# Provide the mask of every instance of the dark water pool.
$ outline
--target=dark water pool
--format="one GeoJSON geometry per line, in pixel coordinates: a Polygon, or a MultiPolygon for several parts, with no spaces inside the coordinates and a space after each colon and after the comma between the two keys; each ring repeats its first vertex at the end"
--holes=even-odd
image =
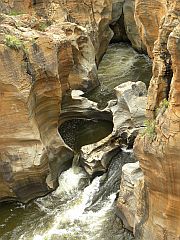
{"type": "Polygon", "coordinates": [[[74,119],[66,122],[59,128],[59,131],[65,142],[68,145],[77,152],[79,152],[79,151],[82,146],[97,142],[102,139],[109,135],[112,132],[113,126],[112,122],[108,121],[100,121],[88,120],[78,119],[74,119]]]}

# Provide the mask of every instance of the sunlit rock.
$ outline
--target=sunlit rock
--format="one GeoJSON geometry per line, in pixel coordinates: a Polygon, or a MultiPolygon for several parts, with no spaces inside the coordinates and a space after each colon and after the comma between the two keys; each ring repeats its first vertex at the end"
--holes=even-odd
{"type": "Polygon", "coordinates": [[[73,23],[63,23],[49,26],[45,32],[36,30],[30,28],[31,21],[31,17],[26,15],[16,17],[18,18],[2,15],[0,28],[2,33],[0,39],[1,43],[0,47],[1,57],[0,104],[0,120],[1,138],[0,143],[1,177],[0,197],[1,201],[15,199],[26,202],[33,198],[47,193],[55,188],[58,184],[57,180],[60,173],[71,165],[73,154],[72,150],[66,145],[58,132],[62,96],[71,88],[79,87],[83,89],[90,89],[97,85],[97,72],[95,62],[95,54],[93,45],[87,33],[86,29],[73,23]]]}
{"type": "Polygon", "coordinates": [[[115,88],[117,100],[111,100],[105,110],[108,110],[112,112],[113,120],[114,127],[112,132],[109,136],[102,140],[96,143],[82,147],[81,152],[82,164],[90,175],[92,175],[97,172],[103,172],[107,171],[108,166],[113,157],[120,151],[124,144],[129,147],[133,147],[133,142],[139,131],[144,125],[145,115],[145,110],[147,97],[146,96],[147,93],[146,86],[143,82],[128,82],[120,85],[115,88]]]}
{"type": "Polygon", "coordinates": [[[143,194],[144,183],[144,179],[142,171],[139,165],[139,161],[135,163],[128,163],[123,166],[122,169],[121,183],[119,192],[119,196],[117,202],[117,209],[116,214],[122,219],[125,226],[127,228],[131,231],[135,232],[135,226],[142,220],[142,216],[144,212],[145,208],[144,210],[145,202],[144,204],[145,199],[142,198],[143,194]]]}
{"type": "Polygon", "coordinates": [[[147,49],[148,55],[153,58],[153,52],[154,44],[158,37],[158,34],[161,21],[163,21],[163,18],[166,12],[168,1],[166,0],[146,0],[148,1],[140,0],[135,0],[135,12],[134,12],[136,24],[139,30],[141,40],[142,40],[147,49]]]}
{"type": "Polygon", "coordinates": [[[113,116],[113,122],[114,124],[113,135],[121,136],[122,135],[126,136],[128,138],[132,133],[133,132],[144,126],[145,114],[146,105],[147,99],[147,91],[146,86],[143,82],[137,81],[139,82],[127,82],[120,85],[115,88],[115,90],[117,98],[117,104],[114,105],[109,108],[111,109],[113,116]]]}
{"type": "Polygon", "coordinates": [[[138,227],[140,231],[136,233],[137,239],[171,239],[178,240],[180,237],[180,182],[180,119],[180,90],[179,86],[180,78],[180,27],[179,20],[180,2],[176,0],[170,1],[160,1],[138,1],[138,6],[140,17],[144,21],[145,35],[146,40],[151,42],[149,49],[152,50],[152,41],[155,36],[157,40],[155,43],[153,53],[154,58],[153,69],[153,77],[151,81],[148,93],[147,114],[149,121],[154,123],[153,138],[146,134],[143,136],[139,136],[136,140],[134,148],[136,156],[140,162],[140,165],[144,174],[145,187],[147,192],[146,199],[146,211],[143,222],[138,227]],[[150,16],[145,17],[143,7],[144,3],[149,10],[150,16]],[[160,27],[154,24],[155,19],[153,20],[155,12],[155,8],[157,12],[157,18],[156,23],[160,22],[160,27]],[[152,24],[148,25],[151,20],[152,24]]]}

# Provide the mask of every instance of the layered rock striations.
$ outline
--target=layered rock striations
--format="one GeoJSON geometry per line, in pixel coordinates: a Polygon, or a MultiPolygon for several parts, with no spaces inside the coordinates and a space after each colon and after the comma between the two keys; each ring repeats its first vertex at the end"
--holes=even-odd
{"type": "Polygon", "coordinates": [[[56,187],[58,174],[72,162],[73,152],[63,141],[58,132],[58,128],[62,121],[58,118],[61,116],[61,102],[64,95],[69,91],[73,89],[91,90],[98,85],[97,72],[97,67],[113,35],[109,25],[115,22],[122,17],[126,23],[124,27],[126,34],[136,48],[141,44],[140,37],[137,33],[134,17],[134,1],[111,0],[99,1],[79,1],[73,0],[67,1],[11,0],[13,1],[4,0],[0,1],[0,43],[1,61],[0,100],[1,113],[0,120],[1,138],[0,142],[1,182],[0,200],[15,199],[22,201],[27,201],[37,196],[45,194],[56,187]]]}
{"type": "Polygon", "coordinates": [[[79,87],[84,89],[91,88],[97,84],[96,68],[94,60],[95,56],[94,49],[90,39],[84,28],[75,24],[53,25],[44,33],[33,30],[23,22],[12,19],[8,19],[4,18],[1,22],[1,43],[0,47],[1,61],[1,80],[0,85],[1,99],[0,103],[1,115],[0,121],[1,135],[0,146],[2,182],[1,199],[12,198],[18,197],[19,200],[26,201],[35,196],[43,192],[47,192],[48,188],[55,188],[58,174],[66,167],[66,163],[72,159],[73,153],[64,143],[58,132],[60,110],[61,106],[61,100],[64,93],[71,88],[79,87]],[[18,23],[23,25],[17,27],[11,26],[18,23]],[[48,178],[45,177],[49,174],[48,178]]]}
{"type": "MultiPolygon", "coordinates": [[[[128,225],[133,229],[137,239],[179,239],[180,235],[180,176],[180,151],[180,110],[179,89],[180,29],[179,18],[180,4],[179,0],[149,0],[145,1],[139,0],[132,1],[128,0],[82,1],[34,1],[8,1],[2,0],[0,4],[0,11],[4,13],[0,14],[0,53],[1,57],[0,66],[1,73],[0,86],[0,201],[15,200],[26,202],[33,198],[44,195],[56,187],[59,174],[70,165],[73,157],[73,152],[64,142],[58,132],[61,113],[61,102],[65,93],[73,89],[91,90],[98,84],[96,61],[97,65],[102,57],[112,36],[109,24],[119,39],[128,38],[136,49],[146,51],[153,60],[153,77],[151,81],[148,94],[147,113],[149,120],[143,134],[137,138],[134,147],[135,153],[144,174],[144,181],[140,185],[143,190],[144,202],[139,212],[127,210],[128,203],[124,205],[123,200],[121,207],[126,213],[125,217],[130,215],[128,225]]],[[[135,194],[131,192],[129,199],[143,200],[137,188],[135,194]]],[[[138,116],[142,120],[141,110],[138,116]]],[[[131,122],[128,117],[127,126],[131,122]]],[[[128,116],[132,116],[128,111],[128,116]]]]}
{"type": "Polygon", "coordinates": [[[95,49],[96,55],[96,60],[98,64],[103,55],[113,35],[112,31],[109,27],[109,23],[112,18],[112,0],[99,1],[95,0],[90,0],[86,1],[82,0],[58,1],[53,0],[49,1],[29,0],[24,1],[22,0],[5,1],[3,0],[0,4],[0,8],[4,12],[9,14],[24,13],[34,14],[38,17],[44,19],[49,22],[70,22],[85,27],[88,32],[95,49]]]}
{"type": "Polygon", "coordinates": [[[149,56],[153,58],[153,53],[154,43],[157,39],[158,37],[160,24],[164,17],[167,11],[167,4],[171,1],[165,0],[151,0],[145,1],[139,0],[135,0],[135,9],[134,13],[136,24],[137,27],[139,31],[140,37],[146,47],[149,56]]]}
{"type": "Polygon", "coordinates": [[[72,16],[74,11],[74,16],[78,19],[73,21],[70,15],[68,20],[64,10],[63,2],[57,3],[49,2],[47,6],[44,2],[35,1],[31,1],[21,4],[21,1],[2,1],[0,4],[1,11],[8,14],[1,14],[0,19],[0,52],[1,56],[0,67],[1,71],[0,88],[0,127],[1,131],[0,142],[0,177],[1,181],[0,186],[0,201],[13,200],[13,199],[26,202],[33,198],[46,194],[57,186],[57,179],[61,171],[65,169],[71,164],[73,156],[73,152],[64,142],[58,132],[62,98],[66,92],[72,89],[80,89],[89,90],[98,85],[97,74],[97,69],[94,58],[98,59],[100,43],[98,31],[102,31],[101,27],[107,26],[111,16],[110,5],[108,1],[101,4],[94,3],[96,11],[96,16],[97,26],[92,35],[93,24],[90,7],[85,4],[81,5],[87,8],[86,12],[82,12],[84,19],[80,18],[81,12],[75,12],[78,8],[80,3],[75,1],[69,2],[66,7],[71,8],[72,16]],[[100,28],[101,21],[105,22],[100,28]]]}
{"type": "Polygon", "coordinates": [[[148,52],[153,55],[154,59],[153,68],[153,77],[151,81],[148,94],[147,115],[149,121],[143,135],[139,136],[136,140],[134,148],[136,156],[140,161],[140,165],[144,174],[146,196],[146,210],[140,224],[137,228],[136,235],[138,239],[179,239],[180,237],[180,173],[180,98],[179,85],[180,79],[179,75],[180,67],[180,21],[179,17],[180,7],[180,1],[176,0],[168,1],[146,1],[137,0],[136,13],[141,21],[141,28],[144,40],[148,48],[148,52]],[[155,9],[158,10],[157,24],[159,21],[159,29],[153,24],[147,24],[151,19],[147,20],[149,15],[144,15],[143,5],[150,6],[147,10],[155,9]],[[154,49],[152,53],[154,39],[155,39],[154,49]],[[154,32],[152,28],[154,25],[154,32]]]}

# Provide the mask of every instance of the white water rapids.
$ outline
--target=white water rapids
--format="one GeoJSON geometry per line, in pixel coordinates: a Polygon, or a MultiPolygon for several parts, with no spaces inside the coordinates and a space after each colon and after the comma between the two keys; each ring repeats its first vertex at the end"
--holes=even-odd
{"type": "Polygon", "coordinates": [[[84,239],[90,240],[105,239],[109,240],[114,235],[114,239],[132,239],[131,235],[123,229],[120,221],[116,217],[113,212],[114,204],[113,204],[116,197],[116,193],[112,193],[106,199],[99,199],[97,206],[93,209],[87,210],[92,205],[94,196],[99,192],[101,183],[103,176],[97,177],[87,186],[88,182],[87,176],[81,168],[77,167],[73,167],[63,173],[59,179],[59,187],[51,196],[36,200],[36,203],[40,210],[46,212],[46,215],[54,215],[48,228],[39,231],[37,227],[34,231],[29,233],[28,231],[20,236],[19,240],[25,240],[29,239],[36,240],[60,239],[61,240],[67,239],[69,240],[84,239]],[[51,205],[53,204],[52,197],[57,202],[59,198],[61,202],[57,207],[53,209],[53,212],[49,210],[51,205]],[[81,189],[79,189],[81,185],[81,189]]]}

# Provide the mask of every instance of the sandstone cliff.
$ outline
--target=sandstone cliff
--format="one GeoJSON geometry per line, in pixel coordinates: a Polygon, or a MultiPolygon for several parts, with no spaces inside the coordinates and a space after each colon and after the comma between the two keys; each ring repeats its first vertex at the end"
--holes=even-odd
{"type": "Polygon", "coordinates": [[[69,90],[74,89],[90,90],[98,85],[97,72],[97,66],[106,50],[113,34],[109,26],[115,24],[119,19],[123,18],[123,26],[118,25],[118,29],[125,28],[125,33],[135,48],[142,50],[142,42],[134,18],[134,1],[114,0],[94,1],[72,0],[68,1],[12,0],[1,0],[0,5],[0,48],[1,58],[0,67],[1,71],[0,88],[0,128],[1,132],[0,145],[1,183],[0,201],[11,199],[17,199],[21,201],[27,201],[37,196],[45,194],[56,187],[58,174],[70,165],[73,157],[73,152],[64,142],[58,132],[58,127],[60,123],[61,104],[62,98],[69,90]]]}
{"type": "Polygon", "coordinates": [[[28,0],[24,1],[2,0],[0,4],[0,52],[1,56],[0,67],[1,72],[0,89],[0,201],[16,199],[25,202],[35,197],[45,194],[56,187],[58,174],[72,162],[73,152],[64,142],[58,132],[59,118],[61,111],[61,100],[65,93],[71,89],[78,88],[89,90],[98,85],[96,61],[97,65],[102,57],[112,36],[109,23],[120,41],[124,38],[131,41],[132,45],[139,50],[147,51],[150,57],[154,59],[153,68],[153,77],[150,84],[148,96],[147,115],[150,119],[143,134],[137,138],[134,149],[144,174],[144,185],[146,210],[142,213],[137,226],[133,226],[137,239],[179,239],[180,235],[180,177],[179,173],[180,169],[180,107],[179,89],[180,29],[179,18],[180,4],[179,0],[134,0],[75,1],[50,1],[28,0]]]}
{"type": "Polygon", "coordinates": [[[147,115],[149,121],[145,130],[144,134],[139,136],[136,140],[134,149],[143,171],[145,180],[146,202],[146,206],[147,212],[145,212],[140,224],[137,228],[137,239],[180,239],[180,173],[180,98],[179,85],[180,79],[179,75],[180,67],[180,23],[179,19],[180,5],[180,0],[164,1],[148,1],[136,0],[136,14],[144,43],[146,44],[149,54],[153,56],[154,60],[153,67],[153,77],[151,81],[148,94],[147,115]]]}
{"type": "Polygon", "coordinates": [[[61,2],[57,3],[50,1],[1,1],[0,6],[0,10],[6,14],[0,14],[0,53],[1,57],[0,66],[1,71],[0,88],[0,128],[1,132],[0,141],[0,201],[13,200],[13,199],[26,202],[33,198],[45,194],[57,186],[57,179],[60,172],[70,166],[73,156],[73,152],[64,142],[58,132],[59,120],[61,105],[61,101],[64,94],[71,89],[77,88],[89,90],[98,85],[96,63],[104,52],[111,37],[112,33],[108,25],[111,17],[111,4],[108,0],[101,3],[94,1],[92,5],[87,3],[76,1],[61,2]],[[105,37],[101,32],[105,33],[105,37]]]}

